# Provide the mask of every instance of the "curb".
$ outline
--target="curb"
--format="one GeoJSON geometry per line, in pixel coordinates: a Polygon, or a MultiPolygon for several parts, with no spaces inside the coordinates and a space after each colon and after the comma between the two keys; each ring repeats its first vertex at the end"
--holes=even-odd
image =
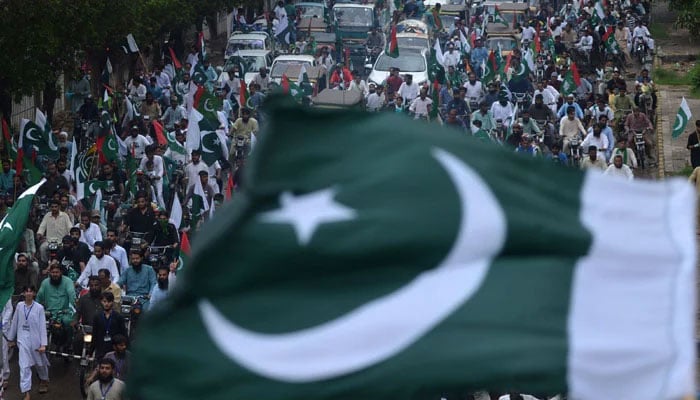
{"type": "MultiPolygon", "coordinates": [[[[665,92],[662,90],[658,90],[657,95],[656,124],[655,129],[657,137],[657,144],[656,148],[657,152],[657,171],[658,179],[665,179],[666,172],[665,169],[664,142],[664,138],[662,126],[665,119],[663,113],[663,107],[660,105],[665,104],[665,92]]],[[[659,56],[655,54],[654,59],[653,68],[655,69],[660,67],[661,64],[659,56]]]]}
{"type": "Polygon", "coordinates": [[[663,114],[661,105],[665,103],[665,91],[659,90],[657,93],[657,100],[656,123],[655,129],[657,137],[657,174],[659,179],[664,179],[666,174],[665,167],[664,145],[663,122],[665,122],[665,118],[663,114]]]}

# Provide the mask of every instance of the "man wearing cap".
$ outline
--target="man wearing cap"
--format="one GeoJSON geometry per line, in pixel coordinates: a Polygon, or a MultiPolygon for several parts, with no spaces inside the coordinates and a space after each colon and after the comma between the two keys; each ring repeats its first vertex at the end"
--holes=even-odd
{"type": "Polygon", "coordinates": [[[419,94],[419,85],[413,81],[413,76],[410,74],[405,74],[405,81],[401,85],[397,92],[398,95],[404,98],[406,104],[410,104],[419,94]]]}
{"type": "Polygon", "coordinates": [[[379,111],[383,104],[382,98],[381,98],[379,93],[377,93],[377,86],[373,83],[369,83],[369,93],[366,98],[366,105],[367,111],[372,112],[379,111]]]}
{"type": "Polygon", "coordinates": [[[453,42],[447,42],[447,51],[444,55],[444,61],[443,66],[448,67],[450,66],[455,67],[457,66],[461,58],[460,52],[455,51],[455,46],[453,42]]]}
{"type": "Polygon", "coordinates": [[[495,121],[501,120],[503,124],[506,128],[510,126],[513,122],[513,118],[518,117],[514,115],[515,111],[513,105],[508,101],[508,97],[506,92],[502,90],[499,94],[499,100],[492,105],[490,110],[493,117],[495,121]]]}
{"type": "Polygon", "coordinates": [[[485,63],[488,56],[487,50],[483,47],[481,37],[476,38],[474,47],[471,51],[470,60],[472,71],[479,71],[479,77],[482,77],[484,72],[482,68],[483,63],[485,63]]]}
{"type": "Polygon", "coordinates": [[[597,169],[604,172],[607,168],[607,164],[603,159],[598,156],[598,150],[596,146],[588,146],[588,157],[584,158],[580,165],[581,170],[590,169],[597,169]]]}
{"type": "Polygon", "coordinates": [[[584,114],[579,104],[575,102],[574,94],[569,94],[566,98],[566,100],[557,113],[557,117],[561,119],[566,116],[567,110],[570,107],[574,107],[576,116],[579,119],[583,119],[584,114]]]}
{"type": "Polygon", "coordinates": [[[128,152],[136,159],[139,160],[144,157],[146,148],[146,147],[152,143],[144,136],[140,134],[139,126],[135,125],[132,125],[129,132],[129,136],[126,137],[124,141],[128,152]]]}

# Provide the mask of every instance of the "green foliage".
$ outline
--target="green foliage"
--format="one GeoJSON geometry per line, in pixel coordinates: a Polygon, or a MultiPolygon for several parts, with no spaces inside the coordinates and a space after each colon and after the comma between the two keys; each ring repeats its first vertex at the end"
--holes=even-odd
{"type": "Polygon", "coordinates": [[[673,70],[661,68],[658,68],[653,71],[653,78],[654,82],[658,85],[669,85],[674,86],[691,85],[692,83],[690,76],[690,74],[686,74],[673,70]]]}
{"type": "Polygon", "coordinates": [[[651,35],[655,40],[662,39],[667,39],[669,36],[669,26],[665,24],[657,22],[650,24],[649,28],[651,35]]]}
{"type": "Polygon", "coordinates": [[[700,0],[669,0],[669,9],[677,12],[676,26],[682,28],[689,29],[691,36],[697,36],[700,32],[700,0]]]}
{"type": "Polygon", "coordinates": [[[150,43],[159,41],[161,33],[186,29],[204,17],[213,16],[218,10],[229,9],[233,6],[233,0],[112,0],[106,1],[84,0],[0,0],[0,100],[11,95],[16,97],[34,93],[52,85],[63,71],[73,76],[83,61],[93,59],[103,63],[106,48],[116,49],[112,54],[118,58],[123,54],[119,48],[123,43],[127,34],[132,33],[140,47],[147,47],[150,43]]]}

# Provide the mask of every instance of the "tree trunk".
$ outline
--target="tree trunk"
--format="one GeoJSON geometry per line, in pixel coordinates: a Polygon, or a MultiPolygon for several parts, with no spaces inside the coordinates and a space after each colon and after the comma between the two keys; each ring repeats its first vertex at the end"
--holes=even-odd
{"type": "Polygon", "coordinates": [[[0,114],[7,120],[8,126],[11,122],[12,110],[13,103],[11,93],[7,90],[9,87],[9,81],[5,79],[0,79],[0,114]]]}
{"type": "Polygon", "coordinates": [[[55,79],[45,81],[43,93],[43,99],[42,108],[44,111],[48,122],[52,123],[54,109],[56,100],[58,96],[59,91],[57,85],[57,79],[53,78],[55,79]]]}

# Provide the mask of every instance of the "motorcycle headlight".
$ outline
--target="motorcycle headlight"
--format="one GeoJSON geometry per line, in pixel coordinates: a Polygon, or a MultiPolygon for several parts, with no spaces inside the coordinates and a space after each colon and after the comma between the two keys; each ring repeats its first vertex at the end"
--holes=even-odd
{"type": "Polygon", "coordinates": [[[84,337],[84,342],[87,343],[91,343],[92,341],[92,334],[85,334],[84,337]]]}
{"type": "Polygon", "coordinates": [[[141,312],[141,308],[134,308],[133,310],[134,314],[140,314],[141,312]]]}

